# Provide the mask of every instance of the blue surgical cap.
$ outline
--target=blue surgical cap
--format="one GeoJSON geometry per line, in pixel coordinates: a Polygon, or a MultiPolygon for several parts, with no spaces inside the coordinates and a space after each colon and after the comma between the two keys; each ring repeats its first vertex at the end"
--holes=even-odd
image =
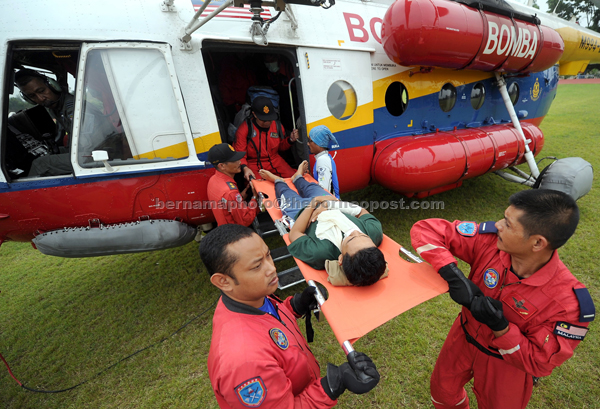
{"type": "Polygon", "coordinates": [[[335,145],[339,144],[335,137],[327,127],[323,125],[321,125],[314,128],[310,131],[309,135],[312,141],[319,146],[328,149],[330,145],[330,142],[335,145]]]}

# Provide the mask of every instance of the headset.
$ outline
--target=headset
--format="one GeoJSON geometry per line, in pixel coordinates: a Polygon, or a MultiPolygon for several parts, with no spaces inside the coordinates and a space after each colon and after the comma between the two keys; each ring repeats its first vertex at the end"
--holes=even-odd
{"type": "MultiPolygon", "coordinates": [[[[58,82],[52,78],[50,78],[43,74],[37,71],[25,68],[21,68],[18,72],[15,73],[15,79],[14,84],[20,89],[19,85],[17,83],[17,78],[20,77],[25,77],[25,76],[38,78],[42,80],[45,85],[56,94],[62,94],[62,88],[58,82]]],[[[38,104],[31,99],[21,91],[20,94],[23,99],[28,102],[34,105],[38,104]]]]}

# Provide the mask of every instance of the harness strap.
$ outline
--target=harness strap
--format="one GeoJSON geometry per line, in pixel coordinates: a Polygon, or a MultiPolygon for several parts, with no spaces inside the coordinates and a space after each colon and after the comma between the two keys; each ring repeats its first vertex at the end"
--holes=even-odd
{"type": "Polygon", "coordinates": [[[463,331],[464,331],[467,342],[473,345],[482,352],[487,355],[503,360],[502,354],[498,354],[491,351],[487,348],[486,348],[476,341],[468,332],[463,322],[462,312],[460,315],[460,321],[463,331]]]}

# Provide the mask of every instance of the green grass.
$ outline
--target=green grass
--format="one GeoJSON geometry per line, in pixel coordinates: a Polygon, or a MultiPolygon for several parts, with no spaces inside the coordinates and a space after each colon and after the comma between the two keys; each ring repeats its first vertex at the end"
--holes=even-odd
{"type": "MultiPolygon", "coordinates": [[[[73,386],[139,349],[157,342],[209,307],[218,296],[199,260],[195,242],[180,248],[150,253],[73,260],[44,256],[24,243],[5,243],[0,250],[0,351],[10,364],[16,377],[32,388],[53,390],[73,386]]],[[[0,365],[0,408],[217,408],[207,375],[206,360],[210,342],[212,309],[176,335],[118,365],[74,390],[58,394],[40,394],[23,391],[0,365]]],[[[429,376],[448,330],[459,309],[445,294],[407,312],[368,334],[356,343],[356,348],[370,355],[378,365],[382,378],[380,385],[371,393],[361,396],[345,393],[340,400],[341,408],[429,408],[429,376]]],[[[600,168],[600,85],[560,85],[557,98],[541,127],[547,138],[542,154],[561,157],[582,156],[596,167],[600,168]]],[[[464,183],[463,187],[426,200],[444,200],[444,210],[419,210],[375,211],[387,235],[409,247],[409,228],[419,219],[433,217],[485,221],[501,218],[509,195],[522,188],[490,174],[464,183]]],[[[577,349],[573,358],[542,380],[534,393],[529,408],[600,408],[600,339],[596,323],[592,323],[590,333],[577,349]]],[[[600,224],[600,193],[597,180],[590,194],[579,200],[582,217],[577,233],[560,252],[561,259],[587,287],[600,307],[600,282],[596,258],[600,251],[596,237],[600,224]]],[[[323,367],[326,362],[341,363],[345,358],[328,325],[323,322],[316,324],[313,351],[323,367]]],[[[398,200],[403,198],[376,185],[344,196],[346,200],[398,200]]],[[[279,295],[285,296],[302,288],[295,288],[279,295]]]]}

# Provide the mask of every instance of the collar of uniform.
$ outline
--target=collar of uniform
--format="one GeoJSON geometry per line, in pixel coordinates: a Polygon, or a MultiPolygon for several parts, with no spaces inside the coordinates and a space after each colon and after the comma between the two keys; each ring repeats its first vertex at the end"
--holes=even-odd
{"type": "Polygon", "coordinates": [[[58,115],[62,111],[65,101],[66,97],[66,93],[65,92],[61,92],[57,103],[55,108],[49,108],[49,110],[54,111],[52,112],[58,115]]]}
{"type": "MultiPolygon", "coordinates": [[[[540,286],[544,285],[552,279],[556,273],[558,265],[560,261],[556,249],[548,262],[541,268],[534,273],[534,274],[527,278],[520,280],[523,284],[533,286],[540,286]]],[[[508,257],[508,262],[506,262],[505,257],[502,258],[503,263],[507,269],[510,269],[511,265],[510,255],[506,253],[502,252],[504,257],[505,256],[508,257]]]]}
{"type": "Polygon", "coordinates": [[[264,133],[268,133],[270,131],[271,127],[266,128],[260,127],[256,121],[256,118],[253,118],[252,121],[253,125],[260,131],[264,133]]]}
{"type": "Polygon", "coordinates": [[[267,313],[247,304],[241,303],[232,299],[228,297],[225,293],[221,292],[221,298],[223,303],[227,309],[233,312],[245,314],[250,315],[264,315],[267,313]]]}
{"type": "Polygon", "coordinates": [[[327,155],[329,151],[325,150],[321,152],[320,152],[314,156],[315,158],[316,159],[320,157],[321,156],[327,155]]]}
{"type": "Polygon", "coordinates": [[[235,180],[224,173],[217,170],[215,170],[215,175],[219,178],[225,181],[232,182],[237,185],[237,183],[235,183],[235,180]]]}

